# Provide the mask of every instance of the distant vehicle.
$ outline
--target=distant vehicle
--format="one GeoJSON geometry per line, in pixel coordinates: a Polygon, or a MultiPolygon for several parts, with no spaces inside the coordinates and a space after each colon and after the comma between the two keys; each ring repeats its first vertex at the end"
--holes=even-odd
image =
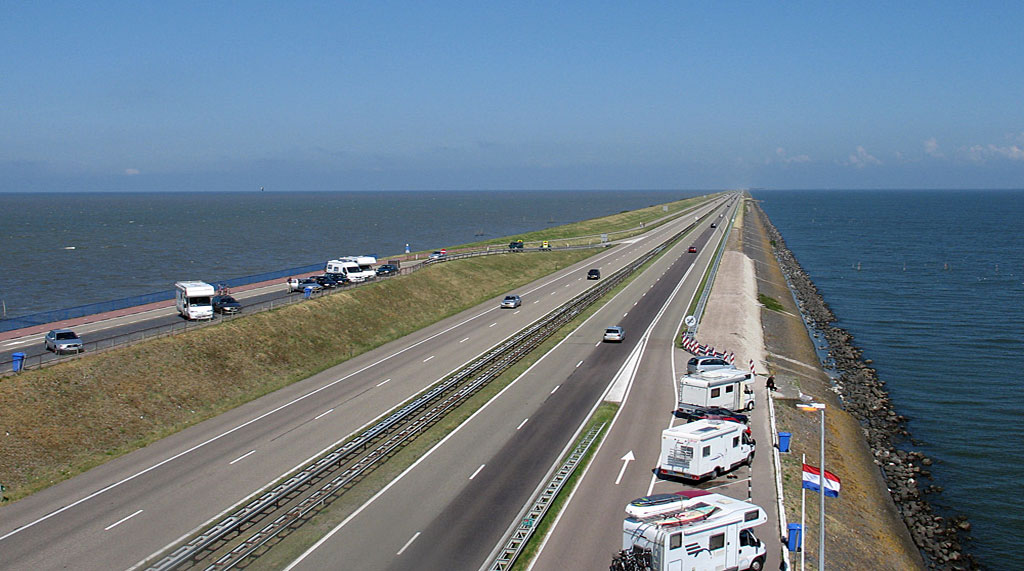
{"type": "Polygon", "coordinates": [[[717,228],[717,224],[713,222],[714,223],[711,223],[710,227],[713,228],[717,228]]]}
{"type": "Polygon", "coordinates": [[[716,407],[690,407],[683,410],[677,410],[677,415],[688,422],[692,422],[700,420],[716,420],[736,422],[743,424],[749,424],[749,417],[744,414],[735,412],[726,408],[716,407]]]}
{"type": "Polygon", "coordinates": [[[506,295],[502,301],[500,305],[501,308],[518,308],[521,304],[521,300],[520,296],[516,295],[506,295]]]}
{"type": "Polygon", "coordinates": [[[376,276],[390,276],[395,275],[399,273],[399,269],[397,266],[390,264],[383,264],[376,269],[376,276]]]}
{"type": "Polygon", "coordinates": [[[225,295],[217,295],[212,298],[212,303],[214,312],[222,314],[238,314],[241,310],[241,304],[231,295],[223,294],[225,295]]]}
{"type": "Polygon", "coordinates": [[[606,328],[603,338],[603,342],[622,342],[624,339],[624,328],[620,326],[614,326],[606,328]]]}
{"type": "Polygon", "coordinates": [[[325,273],[324,275],[330,278],[336,282],[340,286],[349,285],[351,282],[347,275],[338,273],[325,273]]]}
{"type": "Polygon", "coordinates": [[[434,260],[441,259],[446,257],[446,252],[444,251],[435,251],[430,254],[428,258],[432,260],[434,260]]]}
{"type": "Polygon", "coordinates": [[[341,274],[345,276],[352,282],[361,282],[369,279],[373,279],[376,275],[373,266],[377,264],[375,256],[349,256],[327,261],[325,268],[325,274],[341,274]]]}
{"type": "Polygon", "coordinates": [[[290,278],[287,282],[289,292],[304,292],[306,287],[312,287],[314,291],[319,291],[324,288],[315,279],[309,278],[290,278]]]}
{"type": "Polygon", "coordinates": [[[518,251],[522,251],[524,246],[523,240],[517,240],[510,242],[508,246],[509,250],[514,251],[512,252],[518,251]]]}
{"type": "Polygon", "coordinates": [[[74,331],[70,329],[58,329],[51,330],[44,336],[44,346],[46,350],[59,354],[70,352],[79,353],[84,350],[84,344],[74,331]]]}
{"type": "Polygon", "coordinates": [[[213,286],[207,283],[199,281],[184,281],[175,283],[175,291],[176,309],[183,318],[190,320],[204,320],[213,318],[212,298],[216,292],[213,286]]]}
{"type": "Polygon", "coordinates": [[[540,248],[543,250],[550,250],[551,248],[550,244],[548,240],[543,240],[540,248]]]}
{"type": "Polygon", "coordinates": [[[656,474],[660,477],[678,477],[693,481],[699,481],[709,477],[714,478],[741,465],[751,463],[754,457],[755,441],[751,438],[748,428],[742,424],[730,421],[710,420],[699,420],[666,429],[662,432],[661,450],[656,474]]]}
{"type": "Polygon", "coordinates": [[[690,246],[688,249],[688,253],[695,253],[697,252],[697,248],[694,246],[690,246]]]}
{"type": "Polygon", "coordinates": [[[735,368],[732,364],[720,357],[706,356],[697,356],[689,359],[687,363],[687,370],[688,374],[692,374],[719,369],[731,368],[735,368]]]}
{"type": "Polygon", "coordinates": [[[325,274],[321,275],[310,276],[309,279],[314,280],[318,284],[325,289],[332,289],[342,285],[337,281],[330,276],[325,274]]]}
{"type": "Polygon", "coordinates": [[[600,279],[601,275],[599,269],[590,269],[587,274],[587,280],[592,280],[590,279],[596,280],[600,279]]]}

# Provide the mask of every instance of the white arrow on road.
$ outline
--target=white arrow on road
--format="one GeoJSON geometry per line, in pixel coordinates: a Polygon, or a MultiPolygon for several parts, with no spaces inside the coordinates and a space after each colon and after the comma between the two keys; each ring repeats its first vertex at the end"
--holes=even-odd
{"type": "Polygon", "coordinates": [[[630,462],[636,459],[632,451],[631,450],[620,459],[624,462],[615,482],[615,486],[619,484],[629,462],[630,462]]]}

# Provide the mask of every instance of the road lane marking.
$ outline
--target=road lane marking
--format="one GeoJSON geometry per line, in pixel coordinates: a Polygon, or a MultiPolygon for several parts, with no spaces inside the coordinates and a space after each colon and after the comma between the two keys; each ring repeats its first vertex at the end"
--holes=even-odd
{"type": "Polygon", "coordinates": [[[329,414],[335,410],[336,409],[332,408],[314,417],[314,421],[315,420],[319,419],[328,414],[329,414]]]}
{"type": "Polygon", "coordinates": [[[104,528],[105,531],[108,531],[113,528],[143,512],[144,510],[140,509],[130,515],[125,517],[118,521],[104,528]]]}
{"type": "Polygon", "coordinates": [[[468,336],[467,338],[465,338],[459,341],[459,343],[462,343],[470,339],[468,336]]]}
{"type": "Polygon", "coordinates": [[[376,387],[380,387],[387,383],[391,381],[391,378],[388,378],[381,382],[376,385],[376,387]]]}
{"type": "Polygon", "coordinates": [[[635,457],[632,451],[630,451],[621,458],[623,464],[621,468],[615,481],[615,485],[619,485],[626,469],[629,463],[630,462],[635,460],[635,457]]]}
{"type": "Polygon", "coordinates": [[[436,356],[434,355],[431,356],[423,360],[424,363],[434,358],[436,356]]]}
{"type": "Polygon", "coordinates": [[[597,342],[595,345],[595,347],[599,347],[602,343],[603,342],[597,342]]]}
{"type": "Polygon", "coordinates": [[[525,419],[518,425],[516,429],[517,431],[521,429],[527,422],[530,419],[526,418],[528,419],[525,419]]]}
{"type": "Polygon", "coordinates": [[[626,313],[624,313],[623,316],[624,317],[628,316],[628,312],[626,313]]]}
{"type": "Polygon", "coordinates": [[[582,365],[584,361],[582,359],[581,362],[580,360],[576,366],[576,368],[577,368],[582,365]]]}
{"type": "Polygon", "coordinates": [[[401,554],[418,538],[421,532],[417,531],[406,543],[396,554],[396,556],[401,554]]]}
{"type": "Polygon", "coordinates": [[[485,464],[481,464],[473,473],[468,479],[473,480],[485,466],[485,464]]]}
{"type": "Polygon", "coordinates": [[[560,385],[556,385],[551,391],[549,394],[552,394],[559,389],[560,385]]]}
{"type": "Polygon", "coordinates": [[[539,303],[539,300],[536,300],[533,302],[534,304],[539,303]]]}
{"type": "Polygon", "coordinates": [[[518,314],[521,310],[517,310],[512,314],[514,315],[518,314]]]}
{"type": "Polygon", "coordinates": [[[495,326],[496,324],[496,322],[491,324],[488,327],[490,328],[495,326]]]}
{"type": "Polygon", "coordinates": [[[255,450],[252,450],[241,456],[230,462],[229,461],[229,465],[232,465],[241,460],[254,453],[255,453],[255,450]]]}

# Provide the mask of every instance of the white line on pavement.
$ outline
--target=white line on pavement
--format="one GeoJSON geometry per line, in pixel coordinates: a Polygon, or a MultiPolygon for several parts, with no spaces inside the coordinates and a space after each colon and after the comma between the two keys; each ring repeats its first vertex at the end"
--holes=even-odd
{"type": "Polygon", "coordinates": [[[241,460],[254,453],[255,453],[255,450],[252,450],[241,456],[230,462],[229,461],[229,465],[232,465],[241,460]]]}
{"type": "Polygon", "coordinates": [[[127,516],[103,529],[106,531],[108,531],[113,528],[143,512],[144,510],[140,509],[128,516],[127,516]]]}

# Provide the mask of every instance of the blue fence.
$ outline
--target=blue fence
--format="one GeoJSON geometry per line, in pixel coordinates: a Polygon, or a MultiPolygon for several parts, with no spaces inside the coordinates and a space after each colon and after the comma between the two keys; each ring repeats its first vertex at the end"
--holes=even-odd
{"type": "MultiPolygon", "coordinates": [[[[152,303],[174,299],[174,290],[172,289],[109,301],[100,302],[69,308],[7,318],[0,321],[0,331],[7,331],[51,323],[59,321],[152,303]]],[[[324,266],[320,263],[306,266],[223,280],[207,280],[208,283],[233,287],[306,273],[322,271],[324,266]]]]}

